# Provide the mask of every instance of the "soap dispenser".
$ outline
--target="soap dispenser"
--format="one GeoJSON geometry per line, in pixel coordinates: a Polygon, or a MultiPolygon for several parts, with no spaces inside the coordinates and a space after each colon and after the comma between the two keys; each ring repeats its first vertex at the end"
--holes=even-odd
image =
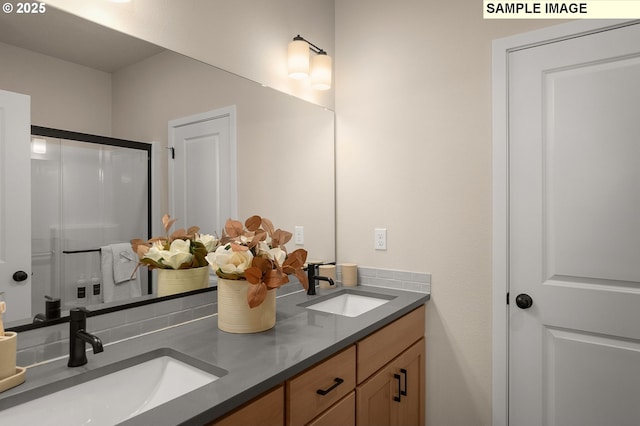
{"type": "Polygon", "coordinates": [[[81,274],[76,284],[76,301],[77,305],[85,305],[87,302],[87,281],[84,274],[81,274]]]}
{"type": "Polygon", "coordinates": [[[97,304],[101,303],[101,286],[100,279],[97,274],[98,273],[93,273],[90,282],[90,294],[91,304],[97,304]]]}

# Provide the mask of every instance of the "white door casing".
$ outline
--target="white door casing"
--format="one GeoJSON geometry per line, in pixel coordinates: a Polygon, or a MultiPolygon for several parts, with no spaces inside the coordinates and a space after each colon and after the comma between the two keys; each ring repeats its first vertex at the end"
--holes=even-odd
{"type": "Polygon", "coordinates": [[[7,310],[3,317],[6,323],[31,317],[31,197],[30,182],[31,178],[30,167],[30,96],[0,90],[0,292],[4,292],[7,310]],[[20,282],[13,280],[13,274],[17,271],[27,272],[27,279],[20,282]]]}
{"type": "Polygon", "coordinates": [[[237,215],[236,107],[232,106],[170,121],[168,142],[170,150],[169,159],[169,206],[172,217],[178,219],[177,227],[199,226],[204,234],[220,233],[226,220],[237,215]]]}
{"type": "Polygon", "coordinates": [[[494,425],[516,425],[636,424],[640,418],[634,398],[640,390],[640,375],[635,367],[640,363],[640,266],[640,169],[636,166],[640,155],[638,108],[640,97],[639,25],[608,21],[565,25],[494,43],[494,425]],[[535,304],[524,311],[513,303],[518,293],[528,293],[535,304]],[[603,27],[624,27],[613,31],[599,31],[603,27]],[[506,292],[511,292],[511,305],[505,304],[506,292]]]}

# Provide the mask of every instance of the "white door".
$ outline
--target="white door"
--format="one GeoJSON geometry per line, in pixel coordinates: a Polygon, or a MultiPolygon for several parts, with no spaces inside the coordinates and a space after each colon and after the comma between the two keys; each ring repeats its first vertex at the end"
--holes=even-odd
{"type": "Polygon", "coordinates": [[[8,322],[31,318],[31,211],[30,168],[30,96],[0,90],[0,290],[8,307],[3,320],[8,322]]]}
{"type": "Polygon", "coordinates": [[[640,24],[636,24],[509,53],[509,293],[509,425],[587,426],[640,425],[640,24]]]}
{"type": "Polygon", "coordinates": [[[172,217],[177,219],[176,229],[199,225],[202,233],[219,235],[227,219],[231,217],[235,218],[237,210],[235,120],[235,106],[169,121],[169,193],[169,204],[172,217]]]}

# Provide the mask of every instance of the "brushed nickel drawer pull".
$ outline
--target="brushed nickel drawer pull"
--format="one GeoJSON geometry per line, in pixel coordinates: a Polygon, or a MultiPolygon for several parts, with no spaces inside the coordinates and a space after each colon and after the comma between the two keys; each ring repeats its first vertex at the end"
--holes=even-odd
{"type": "Polygon", "coordinates": [[[317,390],[317,394],[322,395],[324,395],[323,396],[327,394],[338,386],[344,382],[344,379],[339,378],[335,378],[334,381],[335,382],[332,386],[325,390],[321,389],[319,389],[317,390]]]}

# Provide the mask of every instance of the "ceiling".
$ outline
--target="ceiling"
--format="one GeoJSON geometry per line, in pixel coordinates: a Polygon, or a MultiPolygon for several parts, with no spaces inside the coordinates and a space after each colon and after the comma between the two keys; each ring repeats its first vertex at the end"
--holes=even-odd
{"type": "Polygon", "coordinates": [[[45,14],[34,14],[0,13],[0,42],[12,45],[106,72],[111,73],[123,67],[163,51],[163,48],[115,31],[48,6],[45,14]]]}

